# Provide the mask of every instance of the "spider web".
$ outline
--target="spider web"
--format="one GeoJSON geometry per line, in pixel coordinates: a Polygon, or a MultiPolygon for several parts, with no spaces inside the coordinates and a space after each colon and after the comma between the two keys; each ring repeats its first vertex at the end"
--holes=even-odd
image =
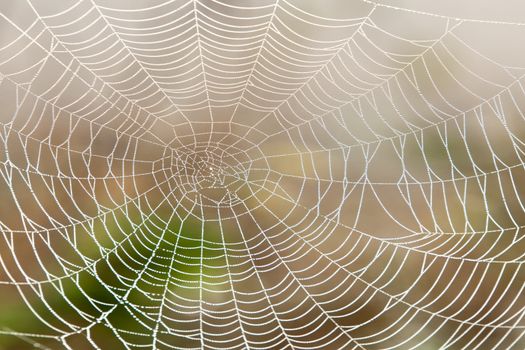
{"type": "Polygon", "coordinates": [[[0,250],[2,303],[2,340],[22,339],[25,345],[48,349],[296,348],[301,349],[523,349],[525,308],[524,164],[525,99],[523,57],[519,47],[525,28],[518,4],[498,4],[474,15],[455,4],[439,9],[439,5],[365,1],[317,2],[292,1],[124,1],[94,0],[43,2],[29,1],[0,4],[0,97],[2,104],[0,140],[0,250]],[[34,320],[15,323],[19,312],[13,300],[19,300],[34,320]]]}

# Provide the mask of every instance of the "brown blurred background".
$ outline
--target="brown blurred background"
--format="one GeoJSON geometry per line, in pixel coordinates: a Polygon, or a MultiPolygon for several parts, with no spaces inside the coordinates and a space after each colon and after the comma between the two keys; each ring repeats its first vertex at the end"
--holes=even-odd
{"type": "Polygon", "coordinates": [[[352,349],[524,349],[525,282],[524,185],[525,92],[523,85],[525,51],[519,46],[525,33],[525,6],[517,1],[295,1],[138,1],[92,0],[49,2],[23,1],[0,3],[0,296],[0,349],[283,348],[352,349]]]}

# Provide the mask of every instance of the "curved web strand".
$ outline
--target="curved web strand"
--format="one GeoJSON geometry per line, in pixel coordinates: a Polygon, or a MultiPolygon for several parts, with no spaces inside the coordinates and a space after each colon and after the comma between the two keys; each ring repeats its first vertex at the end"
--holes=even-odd
{"type": "Polygon", "coordinates": [[[0,280],[0,342],[9,348],[88,349],[522,349],[525,345],[525,205],[523,201],[525,170],[525,52],[518,45],[525,32],[522,4],[457,5],[446,0],[435,4],[362,0],[321,2],[290,0],[237,1],[169,0],[139,1],[75,0],[52,3],[26,0],[0,6],[0,280]]]}

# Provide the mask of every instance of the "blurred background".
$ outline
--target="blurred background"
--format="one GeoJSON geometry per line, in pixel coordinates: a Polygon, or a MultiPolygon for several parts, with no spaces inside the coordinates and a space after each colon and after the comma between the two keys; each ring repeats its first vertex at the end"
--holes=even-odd
{"type": "Polygon", "coordinates": [[[143,349],[222,348],[285,349],[525,349],[524,193],[525,109],[525,52],[520,45],[525,34],[525,6],[519,1],[346,1],[92,0],[48,2],[27,0],[1,2],[0,11],[0,349],[143,349]]]}

